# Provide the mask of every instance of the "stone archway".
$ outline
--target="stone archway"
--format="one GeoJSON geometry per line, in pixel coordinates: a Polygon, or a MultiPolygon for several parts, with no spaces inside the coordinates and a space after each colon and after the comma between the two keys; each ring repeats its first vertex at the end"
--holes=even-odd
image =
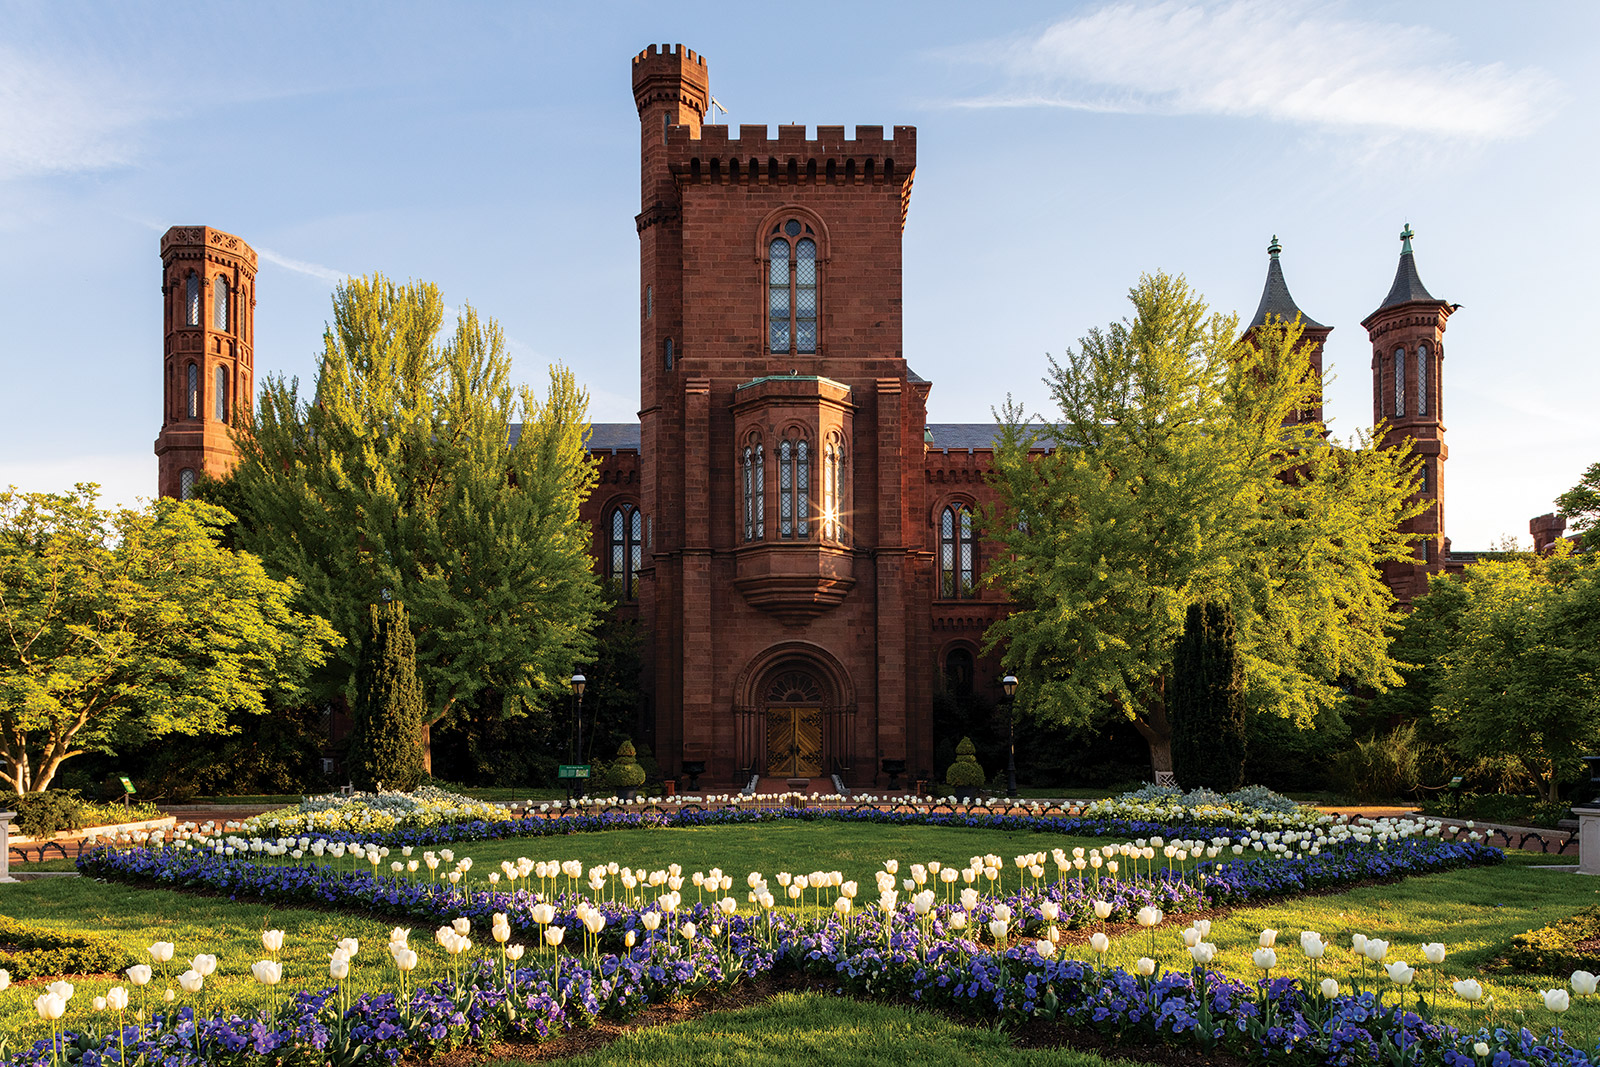
{"type": "Polygon", "coordinates": [[[851,772],[855,753],[854,727],[856,706],[853,685],[839,660],[824,649],[808,642],[788,642],[770,648],[753,658],[740,675],[735,688],[735,713],[737,725],[737,762],[744,777],[754,774],[807,778],[851,772]]]}

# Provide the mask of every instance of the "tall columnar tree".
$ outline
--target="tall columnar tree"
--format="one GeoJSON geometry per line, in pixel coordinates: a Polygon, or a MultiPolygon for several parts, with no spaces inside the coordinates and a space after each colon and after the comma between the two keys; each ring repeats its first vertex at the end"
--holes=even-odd
{"type": "Polygon", "coordinates": [[[20,794],[46,789],[65,760],[88,751],[115,753],[165,736],[229,733],[228,714],[265,714],[271,693],[282,703],[298,698],[306,671],[322,663],[339,638],[324,619],[292,610],[297,583],[269,577],[258,558],[220,546],[217,533],[230,516],[222,509],[198,502],[160,501],[142,510],[102,511],[93,485],[81,485],[71,494],[0,493],[0,758],[0,780],[20,794]]]}
{"type": "Polygon", "coordinates": [[[407,612],[402,602],[391,600],[369,606],[369,632],[360,654],[356,675],[353,723],[346,762],[351,783],[362,790],[393,789],[409,792],[422,777],[422,721],[425,705],[416,674],[416,648],[407,612]]]}
{"type": "Polygon", "coordinates": [[[1173,767],[1178,783],[1187,790],[1203,786],[1226,794],[1243,786],[1246,739],[1243,666],[1237,653],[1232,611],[1225,604],[1191,604],[1187,610],[1184,628],[1174,653],[1172,684],[1173,767]]]}
{"type": "Polygon", "coordinates": [[[1129,719],[1149,744],[1154,772],[1170,771],[1172,728],[1168,711],[1173,653],[1189,604],[1212,602],[1232,608],[1250,706],[1308,722],[1338,699],[1341,681],[1383,688],[1398,679],[1388,649],[1392,597],[1380,579],[1377,563],[1414,558],[1400,522],[1417,513],[1416,462],[1405,449],[1381,449],[1368,436],[1337,446],[1319,423],[1298,420],[1298,413],[1315,408],[1318,389],[1298,323],[1271,322],[1243,342],[1237,316],[1212,315],[1180,278],[1146,275],[1130,294],[1134,317],[1091,332],[1062,364],[1051,360],[1047,380],[1060,416],[1041,424],[1009,400],[1003,410],[993,478],[1001,505],[984,518],[989,536],[1003,545],[987,574],[1019,607],[985,636],[1028,687],[1032,713],[1054,721],[1087,724],[1108,713],[1129,719]]]}
{"type": "Polygon", "coordinates": [[[444,308],[438,289],[429,284],[398,285],[377,274],[338,287],[313,399],[301,398],[297,381],[267,378],[252,426],[236,434],[241,458],[230,485],[218,487],[241,513],[236,538],[275,571],[303,582],[302,605],[329,618],[351,644],[319,679],[323,696],[348,695],[369,606],[386,594],[407,604],[416,637],[418,677],[425,697],[424,752],[430,726],[485,693],[502,693],[502,714],[513,715],[565,694],[573,666],[591,652],[591,629],[603,601],[587,555],[589,533],[578,511],[597,478],[587,450],[587,397],[568,370],[553,367],[544,397],[510,383],[511,362],[499,326],[464,307],[448,340],[439,340],[444,308]]]}

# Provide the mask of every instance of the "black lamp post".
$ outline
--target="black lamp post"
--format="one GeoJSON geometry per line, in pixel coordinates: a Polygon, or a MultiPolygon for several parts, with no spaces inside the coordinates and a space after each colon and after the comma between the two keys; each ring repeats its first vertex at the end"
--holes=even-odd
{"type": "MultiPolygon", "coordinates": [[[[570,680],[576,708],[574,720],[575,734],[573,764],[580,766],[583,762],[582,727],[582,700],[586,682],[584,675],[575,673],[570,680]]],[[[570,783],[569,792],[571,796],[576,796],[579,788],[578,781],[575,776],[570,783]]]]}
{"type": "Polygon", "coordinates": [[[1008,796],[1015,797],[1017,793],[1015,758],[1014,714],[1014,696],[1018,681],[1016,676],[1008,674],[1001,681],[1008,712],[1008,737],[1007,782],[1008,796]]]}

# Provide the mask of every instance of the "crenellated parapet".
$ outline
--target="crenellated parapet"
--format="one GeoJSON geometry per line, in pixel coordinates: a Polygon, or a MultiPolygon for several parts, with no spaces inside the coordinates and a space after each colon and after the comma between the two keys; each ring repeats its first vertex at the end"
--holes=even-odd
{"type": "Polygon", "coordinates": [[[258,260],[256,251],[239,237],[213,228],[201,226],[173,226],[163,234],[160,243],[160,253],[163,260],[210,258],[225,265],[241,269],[253,276],[257,270],[258,260]]]}
{"type": "Polygon", "coordinates": [[[686,125],[674,125],[666,131],[667,160],[671,173],[680,184],[813,185],[881,186],[898,190],[901,200],[901,220],[904,225],[916,164],[916,127],[895,126],[891,137],[885,137],[883,126],[855,126],[853,139],[846,137],[844,126],[817,126],[817,137],[807,137],[806,125],[780,125],[774,138],[766,125],[742,124],[735,139],[726,125],[705,125],[697,131],[686,125]]]}

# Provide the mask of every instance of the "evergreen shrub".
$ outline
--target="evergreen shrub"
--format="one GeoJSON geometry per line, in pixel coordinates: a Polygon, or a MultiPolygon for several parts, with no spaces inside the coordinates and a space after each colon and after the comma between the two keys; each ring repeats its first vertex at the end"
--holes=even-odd
{"type": "Polygon", "coordinates": [[[1175,648],[1172,679],[1172,694],[1168,706],[1172,727],[1172,761],[1176,779],[1186,788],[1206,787],[1225,794],[1242,787],[1246,746],[1243,666],[1236,648],[1235,631],[1231,609],[1220,604],[1189,605],[1184,631],[1175,648]]]}
{"type": "Polygon", "coordinates": [[[422,777],[422,719],[424,702],[416,674],[415,642],[404,605],[395,600],[369,606],[369,636],[361,651],[357,669],[354,719],[346,763],[352,784],[364,791],[388,790],[405,792],[414,788],[422,777]]]}
{"type": "Polygon", "coordinates": [[[964,737],[956,747],[957,759],[946,771],[946,784],[952,788],[965,789],[974,789],[984,785],[986,777],[975,757],[976,748],[970,737],[964,737]]]}
{"type": "Polygon", "coordinates": [[[29,924],[0,915],[0,968],[9,972],[13,981],[69,975],[119,973],[134,962],[126,951],[108,939],[82,931],[63,932],[29,924]]]}

